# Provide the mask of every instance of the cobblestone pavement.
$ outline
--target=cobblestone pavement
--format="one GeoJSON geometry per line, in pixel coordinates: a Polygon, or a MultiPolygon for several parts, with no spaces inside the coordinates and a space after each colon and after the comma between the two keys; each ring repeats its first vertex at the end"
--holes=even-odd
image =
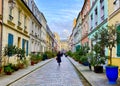
{"type": "Polygon", "coordinates": [[[49,63],[37,70],[28,75],[16,82],[9,86],[83,86],[83,85],[79,77],[71,63],[70,63],[68,59],[63,56],[62,58],[62,62],[60,66],[59,67],[55,59],[49,63]]]}

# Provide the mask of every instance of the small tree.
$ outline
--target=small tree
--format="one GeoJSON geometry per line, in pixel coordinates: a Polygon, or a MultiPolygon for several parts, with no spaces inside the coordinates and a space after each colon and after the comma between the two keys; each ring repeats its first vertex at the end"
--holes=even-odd
{"type": "Polygon", "coordinates": [[[113,26],[107,26],[107,28],[102,28],[104,29],[100,30],[99,34],[99,38],[101,45],[102,43],[101,47],[107,47],[109,49],[110,53],[109,60],[110,58],[110,65],[112,65],[112,51],[115,46],[117,43],[118,42],[120,41],[118,40],[117,39],[116,35],[120,33],[116,28],[116,27],[112,25],[113,26]]]}
{"type": "Polygon", "coordinates": [[[119,33],[116,28],[115,26],[108,26],[106,32],[108,33],[104,36],[108,36],[107,37],[106,43],[107,41],[106,46],[106,48],[107,46],[110,52],[110,57],[109,55],[110,61],[110,65],[112,65],[112,54],[113,46],[114,48],[117,43],[117,39],[116,35],[119,34],[119,33]]]}

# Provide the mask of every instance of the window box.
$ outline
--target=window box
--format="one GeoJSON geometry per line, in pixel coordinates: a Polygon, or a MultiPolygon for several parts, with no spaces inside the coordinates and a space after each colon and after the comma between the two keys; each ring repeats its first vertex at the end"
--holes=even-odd
{"type": "Polygon", "coordinates": [[[23,29],[19,26],[17,26],[17,29],[21,30],[23,29]]]}

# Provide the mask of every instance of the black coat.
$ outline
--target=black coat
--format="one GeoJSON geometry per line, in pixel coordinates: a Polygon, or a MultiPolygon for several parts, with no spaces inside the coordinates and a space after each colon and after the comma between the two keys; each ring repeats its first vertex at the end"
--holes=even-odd
{"type": "Polygon", "coordinates": [[[57,62],[60,63],[61,61],[61,54],[59,52],[57,55],[57,62]]]}

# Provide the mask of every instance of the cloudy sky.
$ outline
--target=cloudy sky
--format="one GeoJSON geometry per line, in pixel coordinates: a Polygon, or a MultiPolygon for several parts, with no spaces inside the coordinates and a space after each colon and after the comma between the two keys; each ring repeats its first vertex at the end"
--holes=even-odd
{"type": "Polygon", "coordinates": [[[61,39],[65,39],[66,38],[71,34],[72,30],[73,23],[73,19],[77,17],[77,16],[80,11],[83,4],[84,0],[34,0],[39,9],[44,15],[47,21],[47,23],[49,26],[52,32],[57,32],[60,36],[61,39]]]}

